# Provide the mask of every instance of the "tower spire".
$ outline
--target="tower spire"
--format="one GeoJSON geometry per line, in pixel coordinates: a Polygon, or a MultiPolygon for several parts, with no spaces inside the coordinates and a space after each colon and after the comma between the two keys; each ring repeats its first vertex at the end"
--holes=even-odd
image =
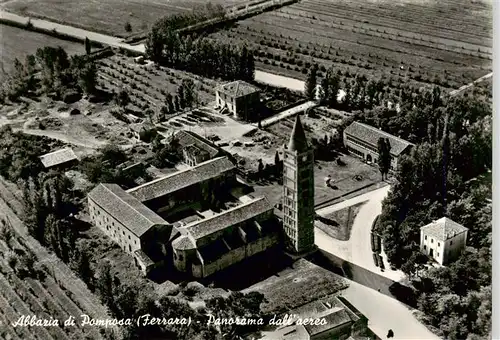
{"type": "Polygon", "coordinates": [[[297,114],[292,132],[290,138],[287,149],[290,151],[298,151],[299,153],[307,150],[308,148],[307,140],[305,134],[303,126],[300,119],[300,114],[297,114]]]}

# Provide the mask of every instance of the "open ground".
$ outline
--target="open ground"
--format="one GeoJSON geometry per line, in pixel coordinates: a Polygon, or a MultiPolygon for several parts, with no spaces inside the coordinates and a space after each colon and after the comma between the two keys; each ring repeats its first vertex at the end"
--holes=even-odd
{"type": "Polygon", "coordinates": [[[492,34],[491,1],[406,1],[361,1],[304,0],[298,3],[258,15],[239,22],[229,29],[217,32],[211,37],[223,41],[231,41],[236,44],[248,43],[256,52],[258,68],[304,80],[309,64],[319,63],[321,73],[331,66],[353,76],[358,73],[378,77],[382,76],[391,77],[398,83],[436,84],[446,88],[457,88],[486,74],[491,70],[492,47],[492,34]]]}
{"type": "Polygon", "coordinates": [[[8,11],[32,17],[41,18],[74,26],[117,36],[124,36],[145,30],[157,20],[164,17],[181,14],[186,14],[209,3],[222,5],[229,8],[249,2],[248,0],[177,0],[170,1],[138,0],[114,0],[92,1],[68,0],[64,1],[52,0],[13,0],[5,3],[2,7],[8,11]],[[131,24],[132,32],[127,32],[124,27],[127,22],[131,24]]]}
{"type": "Polygon", "coordinates": [[[0,40],[1,44],[0,55],[0,82],[5,80],[6,73],[10,73],[13,69],[14,61],[15,57],[23,63],[26,56],[30,54],[34,54],[38,48],[49,46],[55,47],[60,46],[65,49],[69,55],[77,54],[81,54],[85,52],[83,44],[62,40],[43,34],[34,32],[19,28],[6,25],[0,24],[0,40]]]}

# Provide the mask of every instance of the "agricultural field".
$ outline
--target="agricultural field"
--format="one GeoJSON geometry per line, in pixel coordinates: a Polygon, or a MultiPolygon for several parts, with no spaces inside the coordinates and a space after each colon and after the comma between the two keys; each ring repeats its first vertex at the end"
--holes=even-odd
{"type": "Polygon", "coordinates": [[[101,306],[97,309],[90,310],[88,302],[92,300],[85,296],[86,300],[83,305],[82,294],[85,294],[75,282],[74,277],[65,276],[64,272],[70,270],[59,260],[53,259],[36,241],[25,235],[19,234],[19,226],[13,227],[13,223],[19,223],[7,212],[13,207],[19,207],[18,194],[0,178],[0,221],[5,221],[1,225],[7,225],[3,231],[0,240],[0,321],[2,325],[0,332],[0,339],[59,339],[63,340],[78,339],[106,339],[105,333],[111,333],[111,329],[106,330],[88,326],[81,327],[81,315],[86,314],[92,317],[110,317],[99,314],[106,310],[101,306]],[[17,321],[22,315],[27,316],[35,315],[46,320],[59,320],[59,326],[47,327],[13,327],[12,323],[17,321]],[[64,327],[63,322],[70,316],[75,316],[75,326],[64,327]],[[3,202],[8,201],[9,207],[3,202]],[[63,276],[65,281],[60,281],[63,276]]]}
{"type": "Polygon", "coordinates": [[[132,33],[144,31],[159,19],[167,16],[191,13],[194,9],[202,7],[208,3],[224,5],[227,9],[250,2],[249,0],[171,0],[165,1],[143,0],[112,0],[92,1],[70,0],[13,0],[2,6],[6,10],[17,14],[44,19],[65,24],[72,26],[117,36],[126,36],[132,33]],[[127,22],[131,24],[131,33],[124,30],[127,22]]]}
{"type": "Polygon", "coordinates": [[[80,54],[85,52],[83,44],[62,40],[46,35],[6,25],[0,24],[0,39],[2,48],[0,50],[0,82],[4,81],[7,74],[12,71],[14,63],[14,58],[18,58],[22,63],[27,55],[34,54],[38,48],[49,46],[55,47],[60,46],[65,49],[68,55],[80,54]]]}
{"type": "Polygon", "coordinates": [[[161,67],[156,67],[152,64],[142,65],[135,63],[132,58],[121,55],[114,55],[108,58],[99,60],[98,64],[99,68],[98,78],[101,86],[105,91],[111,92],[126,89],[131,98],[131,102],[130,107],[132,111],[138,112],[142,112],[149,108],[158,113],[165,102],[167,93],[175,96],[177,90],[183,79],[190,79],[194,81],[196,94],[199,104],[203,105],[215,100],[215,92],[214,88],[219,84],[216,81],[185,72],[161,67]]]}
{"type": "Polygon", "coordinates": [[[229,29],[219,31],[210,36],[214,39],[239,44],[247,43],[256,52],[256,68],[304,80],[309,66],[313,63],[318,63],[322,74],[331,66],[343,71],[345,76],[353,76],[359,73],[372,77],[391,77],[395,83],[436,84],[449,89],[457,88],[490,72],[492,68],[492,2],[487,0],[479,1],[454,0],[436,1],[372,1],[354,0],[344,1],[322,0],[305,0],[298,3],[252,17],[239,22],[229,29]]]}

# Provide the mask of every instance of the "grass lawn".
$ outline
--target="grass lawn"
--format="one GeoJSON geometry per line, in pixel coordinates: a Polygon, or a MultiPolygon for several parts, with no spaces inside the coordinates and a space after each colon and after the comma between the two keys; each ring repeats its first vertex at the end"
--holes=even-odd
{"type": "Polygon", "coordinates": [[[357,214],[361,208],[366,202],[362,202],[352,206],[342,209],[320,217],[316,219],[315,225],[323,231],[330,236],[343,241],[348,241],[350,238],[351,231],[354,220],[357,214]]]}
{"type": "Polygon", "coordinates": [[[252,286],[242,292],[256,291],[261,292],[267,300],[262,306],[263,311],[267,313],[281,313],[318,299],[335,293],[348,287],[348,283],[341,277],[304,259],[301,259],[294,263],[291,268],[288,268],[271,277],[252,286]]]}
{"type": "Polygon", "coordinates": [[[29,31],[19,28],[6,25],[0,25],[0,39],[2,48],[0,50],[0,66],[4,72],[1,72],[0,73],[0,81],[5,81],[5,72],[9,73],[12,71],[14,63],[14,59],[17,58],[22,62],[24,62],[25,57],[30,54],[34,54],[38,48],[49,46],[55,47],[60,46],[65,49],[69,55],[81,53],[85,52],[83,44],[62,40],[43,34],[29,31]]]}
{"type": "MultiPolygon", "coordinates": [[[[129,34],[125,29],[125,23],[130,23],[132,28],[131,34],[143,31],[149,27],[157,20],[166,16],[189,13],[192,9],[207,4],[209,0],[171,0],[165,1],[143,0],[103,0],[99,1],[79,0],[14,0],[4,6],[7,10],[18,14],[45,19],[93,31],[97,31],[112,35],[125,36],[129,34]]],[[[226,7],[245,2],[245,0],[214,0],[212,4],[221,4],[226,7]]]]}
{"type": "MultiPolygon", "coordinates": [[[[376,183],[380,181],[380,174],[376,168],[365,163],[361,160],[355,157],[347,155],[342,155],[341,158],[347,164],[344,166],[340,166],[335,162],[317,161],[315,167],[315,205],[317,205],[363,187],[372,183],[376,183]],[[335,186],[335,189],[326,186],[324,178],[330,175],[335,186]],[[358,180],[353,179],[357,175],[362,177],[358,180]]],[[[273,205],[281,201],[282,193],[282,186],[275,182],[270,183],[253,183],[256,195],[263,195],[267,197],[273,205]]]]}

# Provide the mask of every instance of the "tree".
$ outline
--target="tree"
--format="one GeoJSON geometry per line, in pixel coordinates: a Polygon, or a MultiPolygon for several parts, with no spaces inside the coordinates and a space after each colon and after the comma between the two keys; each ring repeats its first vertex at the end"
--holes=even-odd
{"type": "Polygon", "coordinates": [[[160,32],[159,28],[155,25],[152,30],[147,36],[145,44],[146,55],[154,62],[158,64],[162,61],[163,57],[164,43],[162,34],[160,32]]]}
{"type": "Polygon", "coordinates": [[[275,158],[274,160],[276,172],[276,177],[279,177],[281,175],[282,171],[282,167],[281,162],[279,157],[279,153],[277,150],[275,153],[275,158]]]}
{"type": "Polygon", "coordinates": [[[315,99],[317,82],[317,72],[318,68],[317,64],[313,64],[309,70],[309,71],[305,84],[304,94],[308,99],[313,100],[315,99]]]}
{"type": "Polygon", "coordinates": [[[6,219],[8,220],[1,219],[0,222],[0,239],[2,239],[10,248],[10,241],[11,241],[13,237],[12,228],[10,221],[10,220],[6,219]]]}
{"type": "Polygon", "coordinates": [[[171,114],[172,114],[175,112],[175,108],[172,95],[169,93],[167,93],[165,97],[165,105],[168,109],[168,113],[171,114]]]}
{"type": "Polygon", "coordinates": [[[86,54],[90,54],[91,52],[91,44],[90,40],[86,36],[84,43],[86,54]]]}
{"type": "Polygon", "coordinates": [[[195,85],[193,80],[191,79],[183,79],[181,87],[183,88],[183,100],[185,107],[192,107],[195,102],[195,85]]]}
{"type": "Polygon", "coordinates": [[[262,159],[259,159],[258,162],[258,171],[257,173],[260,178],[263,174],[264,166],[262,159]]]}
{"type": "Polygon", "coordinates": [[[131,22],[126,22],[124,26],[125,31],[128,33],[132,31],[132,27],[130,23],[131,22]]]}
{"type": "Polygon", "coordinates": [[[115,97],[115,101],[119,107],[123,110],[129,104],[130,100],[130,98],[128,92],[124,89],[122,89],[115,97]]]}
{"type": "Polygon", "coordinates": [[[73,261],[76,272],[88,286],[91,291],[95,290],[94,289],[94,279],[93,272],[90,267],[90,257],[86,249],[80,249],[74,252],[74,259],[73,261]]]}
{"type": "Polygon", "coordinates": [[[390,143],[388,138],[386,138],[380,137],[378,141],[378,158],[379,172],[380,170],[382,176],[382,180],[384,180],[384,176],[387,176],[388,173],[390,168],[391,162],[391,156],[390,152],[391,148],[390,143]]]}
{"type": "Polygon", "coordinates": [[[97,82],[97,68],[95,62],[88,62],[83,67],[78,74],[78,81],[79,85],[83,92],[87,94],[91,94],[95,93],[97,82]]]}
{"type": "Polygon", "coordinates": [[[99,264],[97,271],[97,276],[96,287],[98,291],[102,301],[107,305],[105,306],[112,307],[114,299],[113,290],[113,279],[111,273],[111,267],[109,261],[104,261],[99,264]]]}
{"type": "Polygon", "coordinates": [[[175,112],[176,112],[180,111],[182,107],[181,106],[180,100],[178,95],[177,94],[174,98],[174,108],[175,112]]]}

